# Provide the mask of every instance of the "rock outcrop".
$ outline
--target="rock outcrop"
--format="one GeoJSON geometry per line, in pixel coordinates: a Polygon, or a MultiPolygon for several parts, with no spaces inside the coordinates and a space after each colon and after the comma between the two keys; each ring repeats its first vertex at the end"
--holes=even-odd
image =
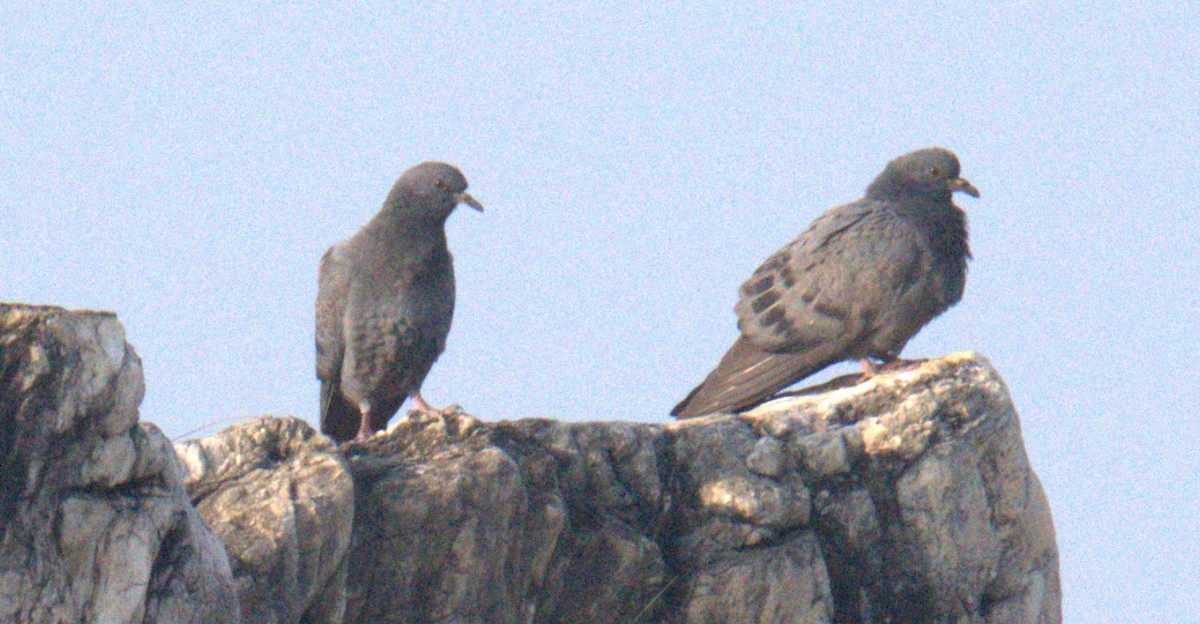
{"type": "Polygon", "coordinates": [[[183,472],[169,442],[155,426],[136,422],[144,387],[140,360],[124,338],[124,331],[112,313],[70,312],[58,308],[0,305],[0,622],[22,624],[161,622],[232,623],[240,621],[231,573],[222,545],[190,504],[183,485],[183,472]]]}
{"type": "MultiPolygon", "coordinates": [[[[723,415],[665,424],[607,422],[569,423],[537,419],[484,423],[457,410],[438,417],[409,416],[366,443],[345,445],[335,452],[321,442],[309,443],[330,467],[341,455],[355,483],[353,537],[345,560],[326,555],[332,581],[345,577],[345,622],[723,622],[905,622],[1054,623],[1061,621],[1056,547],[1047,501],[1025,458],[1017,417],[1002,381],[980,355],[958,354],[844,388],[781,399],[739,416],[723,415]]],[[[263,541],[227,526],[247,512],[241,500],[230,497],[227,509],[209,505],[204,515],[231,544],[263,541]]],[[[221,433],[220,440],[254,439],[272,421],[257,421],[221,433]]],[[[295,421],[279,421],[299,439],[311,440],[313,433],[295,421]]],[[[352,505],[347,499],[331,517],[343,518],[352,505]]],[[[293,599],[306,610],[317,604],[298,594],[293,599]]],[[[327,544],[307,554],[342,552],[327,544]]],[[[296,478],[290,469],[277,473],[286,482],[296,478]]],[[[253,477],[267,484],[270,473],[253,477]]]]}
{"type": "Polygon", "coordinates": [[[235,426],[214,436],[175,446],[188,470],[186,484],[199,511],[225,543],[245,622],[341,622],[345,603],[346,554],[349,548],[354,508],[354,486],[341,458],[333,452],[333,443],[299,419],[263,417],[235,426]]]}
{"type": "MultiPolygon", "coordinates": [[[[439,416],[408,416],[368,441],[335,447],[300,419],[263,417],[179,446],[190,498],[224,544],[232,569],[198,545],[166,559],[179,567],[165,579],[178,580],[206,568],[209,582],[171,600],[207,596],[209,609],[235,584],[244,622],[666,623],[837,622],[1057,623],[1061,621],[1057,555],[1049,507],[1024,453],[1017,416],[1002,381],[984,358],[966,352],[852,384],[836,384],[780,399],[741,415],[720,415],[666,424],[611,422],[569,423],[540,419],[485,423],[456,409],[439,416]]],[[[91,414],[73,427],[81,431],[121,430],[109,422],[140,394],[140,377],[130,368],[136,392],[115,372],[102,384],[94,374],[54,373],[59,393],[103,386],[106,407],[36,409],[27,405],[54,404],[46,390],[31,392],[13,355],[44,343],[8,321],[0,333],[3,349],[3,500],[6,509],[32,506],[28,499],[71,473],[57,454],[26,458],[67,411],[91,414]],[[45,478],[31,487],[28,467],[14,479],[7,467],[31,465],[45,478]],[[16,443],[13,424],[37,430],[16,443]]],[[[187,585],[157,582],[161,556],[97,550],[82,568],[56,562],[63,554],[30,546],[61,537],[56,529],[28,522],[16,533],[6,524],[0,563],[0,622],[10,612],[29,619],[36,604],[78,604],[36,587],[74,587],[70,570],[145,564],[150,570],[147,588],[187,585]]],[[[209,618],[173,619],[146,605],[142,622],[235,621],[228,611],[209,618]]],[[[98,450],[75,464],[111,464],[118,451],[98,450]]],[[[138,436],[158,435],[150,426],[125,427],[136,449],[138,436]]],[[[89,476],[88,483],[141,483],[145,480],[89,476]]],[[[100,528],[91,544],[113,544],[111,534],[100,528]]],[[[136,365],[131,351],[123,351],[118,371],[136,365]]],[[[212,535],[188,523],[193,543],[212,535]]],[[[112,469],[78,469],[80,475],[112,474],[112,469]]],[[[99,345],[93,358],[119,351],[99,345]]],[[[37,370],[58,370],[60,359],[37,370]]],[[[81,531],[98,522],[75,521],[81,531]]],[[[154,590],[142,602],[157,605],[154,590]]]]}

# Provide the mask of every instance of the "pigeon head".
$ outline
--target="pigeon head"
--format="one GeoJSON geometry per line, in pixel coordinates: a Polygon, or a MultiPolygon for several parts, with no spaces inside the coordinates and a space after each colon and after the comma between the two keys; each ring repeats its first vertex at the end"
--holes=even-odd
{"type": "Polygon", "coordinates": [[[460,170],[449,164],[438,162],[426,162],[415,166],[404,172],[394,185],[385,203],[385,211],[409,219],[444,221],[458,204],[462,203],[482,212],[483,206],[466,192],[467,182],[460,170]]]}
{"type": "Polygon", "coordinates": [[[939,146],[917,150],[903,155],[889,162],[885,169],[868,187],[866,195],[879,199],[891,199],[905,196],[948,201],[953,192],[961,191],[978,198],[980,193],[970,182],[960,176],[960,167],[956,154],[939,146]]]}

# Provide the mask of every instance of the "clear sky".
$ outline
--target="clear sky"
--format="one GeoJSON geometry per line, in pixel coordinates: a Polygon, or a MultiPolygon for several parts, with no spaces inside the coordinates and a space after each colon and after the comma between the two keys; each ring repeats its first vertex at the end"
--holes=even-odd
{"type": "Polygon", "coordinates": [[[206,434],[262,412],[318,419],[312,322],[318,257],[374,214],[396,176],[420,160],[437,159],[460,165],[488,212],[459,211],[449,223],[460,297],[448,348],[424,386],[433,404],[457,403],[486,420],[530,416],[665,422],[668,409],[708,372],[735,337],[735,289],[759,263],[827,208],[856,198],[889,158],[918,147],[938,144],[955,150],[983,198],[957,198],[970,215],[974,259],[964,300],[908,344],[910,358],[973,348],[987,355],[1007,380],[1019,410],[1030,458],[1045,484],[1057,522],[1067,622],[1195,622],[1200,566],[1200,386],[1193,368],[1200,357],[1200,233],[1194,215],[1200,191],[1200,11],[1193,3],[1005,2],[978,4],[893,2],[807,3],[805,8],[629,2],[505,6],[455,2],[402,6],[302,3],[221,8],[189,2],[72,8],[10,0],[0,9],[0,300],[115,310],[144,361],[147,391],[141,414],[176,438],[206,434]]]}

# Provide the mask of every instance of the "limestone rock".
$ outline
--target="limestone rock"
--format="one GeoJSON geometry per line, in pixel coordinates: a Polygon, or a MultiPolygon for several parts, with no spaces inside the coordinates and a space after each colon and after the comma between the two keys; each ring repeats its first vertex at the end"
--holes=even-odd
{"type": "Polygon", "coordinates": [[[1017,417],[1002,381],[982,356],[966,353],[935,360],[840,389],[781,398],[740,416],[718,415],[668,424],[570,423],[532,419],[485,424],[457,410],[435,417],[410,415],[381,436],[342,447],[355,480],[358,502],[348,576],[347,622],[795,622],[901,622],[1056,623],[1061,621],[1057,557],[1048,505],[1025,456],[1017,417]]]}
{"type": "Polygon", "coordinates": [[[353,484],[341,458],[333,452],[333,444],[300,419],[261,417],[229,428],[214,436],[181,444],[175,447],[188,471],[186,486],[198,511],[226,545],[245,624],[303,622],[309,624],[341,622],[345,605],[346,555],[349,549],[354,506],[353,484]]]}
{"type": "MultiPolygon", "coordinates": [[[[348,622],[591,622],[609,618],[617,622],[637,614],[639,591],[649,600],[664,567],[657,545],[628,523],[627,513],[645,489],[624,487],[607,479],[615,465],[580,452],[572,428],[553,421],[522,421],[520,430],[484,426],[469,416],[454,411],[443,418],[409,418],[398,423],[389,434],[347,450],[359,497],[349,578],[348,622]],[[574,523],[567,525],[568,515],[576,504],[613,510],[587,519],[582,508],[574,523]],[[602,466],[608,473],[594,474],[592,466],[602,466]]],[[[633,460],[648,457],[639,446],[646,441],[630,426],[614,426],[607,430],[589,429],[597,446],[633,460]]]]}
{"type": "Polygon", "coordinates": [[[1001,378],[981,355],[963,352],[836,391],[773,401],[743,416],[761,428],[785,431],[806,469],[804,477],[815,490],[815,525],[829,569],[838,621],[889,621],[1060,623],[1061,603],[1054,529],[1045,495],[1026,458],[1017,415],[1001,378]],[[837,439],[835,456],[846,455],[845,461],[813,461],[830,442],[837,439]],[[844,462],[853,468],[847,473],[839,468],[844,462]]]}
{"type": "Polygon", "coordinates": [[[1018,419],[1004,384],[985,359],[969,352],[932,360],[850,385],[838,381],[773,401],[741,415],[721,414],[667,424],[522,420],[485,423],[454,408],[439,415],[408,415],[383,434],[336,448],[297,418],[258,418],[204,439],[171,446],[152,425],[136,424],[142,385],[139,363],[112,315],[5,305],[0,319],[0,622],[238,622],[273,623],[760,623],[855,623],[1058,624],[1061,618],[1057,552],[1049,506],[1025,455],[1018,419]]]}
{"type": "Polygon", "coordinates": [[[152,425],[136,422],[144,387],[140,359],[125,341],[123,328],[112,314],[0,303],[0,622],[22,624],[159,622],[234,623],[240,621],[229,565],[219,540],[206,528],[184,492],[183,472],[168,440],[152,425]]]}

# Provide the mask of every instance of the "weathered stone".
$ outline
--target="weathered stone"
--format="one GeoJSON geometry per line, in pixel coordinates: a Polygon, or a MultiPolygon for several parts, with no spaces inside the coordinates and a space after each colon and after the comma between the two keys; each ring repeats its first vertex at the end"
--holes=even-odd
{"type": "Polygon", "coordinates": [[[388,432],[337,448],[296,418],[260,418],[179,447],[190,495],[226,545],[219,550],[187,504],[154,506],[178,493],[184,477],[169,444],[151,425],[134,425],[141,384],[134,357],[112,326],[62,328],[74,321],[34,322],[18,315],[2,333],[0,512],[14,511],[0,548],[0,621],[237,621],[227,550],[246,622],[694,623],[699,622],[952,622],[1056,624],[1061,621],[1057,554],[1049,505],[1026,459],[1017,417],[1002,381],[982,356],[962,353],[860,381],[850,377],[734,415],[717,415],[666,424],[568,423],[539,419],[484,423],[458,410],[401,418],[388,432]],[[92,340],[85,357],[64,358],[56,340],[29,339],[30,332],[92,340]]]}
{"type": "Polygon", "coordinates": [[[584,624],[607,621],[625,622],[643,620],[655,614],[661,605],[652,592],[664,586],[666,567],[658,544],[628,525],[611,521],[594,528],[581,528],[561,537],[562,543],[554,563],[562,572],[561,582],[555,584],[555,591],[548,595],[554,599],[538,606],[539,620],[561,624],[575,623],[584,624]]]}
{"type": "Polygon", "coordinates": [[[729,553],[692,576],[680,606],[681,620],[690,624],[752,624],[763,623],[828,624],[833,622],[833,606],[828,577],[817,540],[811,533],[803,532],[785,542],[745,553],[729,553]]]}
{"type": "Polygon", "coordinates": [[[815,491],[816,527],[827,562],[839,621],[870,621],[1055,622],[1061,621],[1056,548],[1048,505],[1025,456],[1017,417],[1002,381],[982,356],[961,353],[825,394],[778,400],[753,411],[749,418],[803,418],[815,433],[797,443],[815,491]],[[813,450],[829,443],[828,427],[839,429],[851,472],[826,469],[841,462],[813,462],[813,450]]]}
{"type": "Polygon", "coordinates": [[[754,448],[746,459],[747,468],[756,475],[767,477],[779,477],[785,469],[786,456],[784,452],[783,444],[776,438],[768,435],[760,438],[755,444],[754,448]]]}
{"type": "Polygon", "coordinates": [[[206,527],[188,501],[182,483],[182,471],[168,441],[154,425],[137,424],[137,409],[144,392],[140,360],[124,339],[123,329],[112,314],[0,303],[0,617],[0,621],[21,624],[159,622],[231,623],[240,621],[229,565],[220,542],[206,527]]]}
{"type": "Polygon", "coordinates": [[[659,531],[667,495],[659,465],[663,452],[661,426],[606,422],[567,424],[543,419],[500,422],[491,439],[515,458],[535,491],[554,492],[566,503],[566,515],[555,538],[558,546],[551,553],[540,599],[531,601],[536,622],[653,621],[663,606],[666,566],[660,546],[653,536],[659,531]]]}
{"type": "MultiPolygon", "coordinates": [[[[673,521],[676,531],[672,550],[681,566],[701,568],[732,550],[755,546],[776,540],[788,532],[807,524],[810,511],[810,497],[804,482],[796,473],[781,474],[780,478],[770,478],[753,473],[749,466],[756,451],[761,452],[758,435],[748,422],[736,418],[719,416],[678,422],[669,428],[671,454],[666,460],[676,476],[674,496],[681,504],[673,521]]],[[[780,448],[779,456],[787,452],[780,448]]]]}
{"type": "MultiPolygon", "coordinates": [[[[409,415],[384,435],[338,449],[347,457],[358,500],[346,575],[348,622],[870,622],[889,621],[1057,623],[1060,619],[1057,559],[1048,507],[1024,456],[1018,424],[1004,385],[981,357],[965,353],[838,389],[777,400],[741,416],[720,415],[663,425],[568,423],[535,419],[486,424],[453,409],[440,416],[409,415]]],[[[246,534],[272,549],[272,539],[246,534]]]]}
{"type": "Polygon", "coordinates": [[[188,470],[186,484],[201,515],[224,542],[236,582],[244,623],[304,622],[313,624],[341,622],[345,605],[346,556],[349,548],[354,507],[352,480],[339,455],[334,454],[332,444],[300,419],[261,417],[229,428],[214,436],[177,445],[176,449],[188,470]]]}
{"type": "MultiPolygon", "coordinates": [[[[548,556],[527,556],[539,546],[553,550],[564,516],[555,503],[530,508],[530,495],[514,461],[500,449],[467,442],[434,464],[409,463],[397,456],[394,469],[382,468],[368,459],[349,461],[359,491],[355,535],[348,584],[348,621],[373,622],[456,621],[469,622],[511,622],[528,609],[521,590],[531,578],[518,567],[530,561],[548,561],[548,556]],[[531,543],[526,536],[539,536],[539,544],[531,543]]],[[[433,439],[422,451],[436,451],[433,439]]],[[[532,570],[534,579],[542,576],[545,570],[532,570]]]]}
{"type": "Polygon", "coordinates": [[[852,457],[846,443],[846,436],[840,430],[827,430],[804,435],[795,436],[792,440],[801,457],[804,469],[813,476],[826,477],[849,473],[851,469],[850,461],[852,457]]]}

